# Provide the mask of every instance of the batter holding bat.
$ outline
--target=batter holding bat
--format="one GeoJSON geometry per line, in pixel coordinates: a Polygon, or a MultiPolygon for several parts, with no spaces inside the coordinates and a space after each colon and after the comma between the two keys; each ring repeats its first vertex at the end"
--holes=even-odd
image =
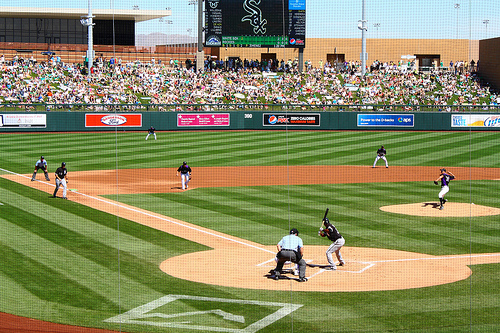
{"type": "Polygon", "coordinates": [[[331,224],[326,216],[328,212],[328,208],[325,213],[325,216],[322,221],[325,228],[321,227],[318,233],[321,237],[326,237],[333,242],[329,247],[326,252],[326,256],[330,266],[326,269],[333,270],[337,270],[336,266],[333,260],[332,253],[335,253],[339,262],[339,266],[344,266],[345,263],[340,252],[340,250],[345,243],[345,239],[342,236],[338,231],[335,226],[331,224]]]}

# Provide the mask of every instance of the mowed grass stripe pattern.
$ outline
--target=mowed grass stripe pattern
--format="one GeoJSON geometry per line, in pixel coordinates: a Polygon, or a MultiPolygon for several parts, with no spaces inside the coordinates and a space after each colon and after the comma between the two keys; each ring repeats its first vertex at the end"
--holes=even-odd
{"type": "Polygon", "coordinates": [[[182,240],[177,245],[173,241],[177,238],[153,229],[148,228],[71,202],[52,198],[47,194],[0,178],[1,213],[0,218],[0,256],[3,260],[0,270],[2,297],[0,303],[0,311],[15,313],[24,316],[54,320],[59,316],[56,311],[47,312],[45,302],[59,304],[65,312],[72,308],[85,312],[89,310],[109,316],[116,314],[120,306],[135,306],[137,301],[135,297],[120,300],[119,294],[131,295],[140,291],[140,299],[149,300],[163,296],[168,290],[167,276],[158,270],[159,263],[169,257],[203,249],[205,247],[182,240]],[[29,307],[21,305],[28,300],[29,307]]]}
{"type": "MultiPolygon", "coordinates": [[[[410,182],[402,183],[340,184],[254,187],[204,188],[180,193],[160,194],[121,195],[117,199],[128,204],[200,225],[204,227],[247,239],[265,245],[273,245],[276,241],[276,235],[286,233],[292,227],[297,227],[307,244],[324,244],[324,240],[316,236],[325,208],[330,208],[329,218],[339,229],[348,241],[348,246],[373,247],[393,249],[437,255],[500,252],[500,244],[496,243],[500,237],[500,228],[493,226],[499,216],[479,217],[450,217],[442,219],[397,214],[380,211],[380,207],[388,205],[424,202],[437,202],[439,188],[428,182],[410,182]]],[[[500,182],[478,181],[474,183],[472,199],[478,203],[483,202],[483,198],[491,198],[483,204],[500,208],[500,204],[491,197],[491,193],[500,190],[500,182]]],[[[470,194],[470,185],[468,181],[454,181],[450,192],[447,196],[451,202],[469,202],[470,194]]]]}
{"type": "Polygon", "coordinates": [[[93,133],[60,133],[26,134],[19,135],[3,134],[0,141],[0,167],[23,173],[31,173],[37,159],[43,154],[48,162],[51,174],[63,161],[67,162],[69,171],[127,168],[168,168],[177,167],[185,160],[194,166],[293,165],[372,165],[376,151],[382,144],[387,148],[389,165],[407,165],[481,167],[500,167],[500,141],[498,132],[445,132],[441,133],[429,132],[349,132],[256,131],[252,132],[158,132],[158,140],[144,140],[145,136],[142,132],[93,133]]]}
{"type": "MultiPolygon", "coordinates": [[[[52,199],[46,194],[0,178],[0,255],[9,258],[0,269],[0,311],[63,323],[136,332],[160,332],[165,330],[149,326],[117,325],[103,323],[104,319],[145,304],[168,294],[175,294],[266,301],[280,301],[304,304],[302,308],[259,332],[389,332],[495,332],[500,330],[497,315],[500,311],[500,264],[472,266],[473,275],[469,279],[451,284],[420,289],[382,292],[344,293],[327,292],[301,293],[292,285],[293,292],[258,291],[244,288],[224,288],[175,279],[159,271],[158,266],[165,259],[185,253],[207,250],[206,247],[67,201],[52,199]],[[334,315],[342,324],[337,325],[325,319],[325,313],[334,315]],[[79,300],[70,299],[85,293],[79,300]]],[[[67,162],[69,171],[122,168],[177,167],[186,159],[196,172],[197,166],[280,165],[310,165],[312,175],[315,165],[372,165],[377,147],[387,146],[389,164],[400,165],[499,167],[498,133],[492,132],[455,133],[407,132],[358,132],[257,131],[249,132],[158,132],[158,141],[144,140],[146,132],[6,134],[0,136],[0,168],[29,174],[42,153],[48,159],[51,175],[61,161],[67,162]]],[[[348,184],[211,188],[167,194],[115,195],[111,198],[265,245],[275,245],[290,227],[297,227],[306,245],[329,246],[329,242],[316,235],[326,206],[330,208],[330,217],[346,239],[346,246],[389,248],[435,255],[500,252],[500,230],[497,217],[435,219],[386,213],[379,210],[379,206],[436,200],[439,188],[427,182],[402,183],[348,184]]],[[[453,202],[472,202],[500,208],[496,194],[500,188],[497,181],[458,181],[453,182],[448,198],[453,202]]],[[[249,323],[275,310],[256,307],[232,307],[229,312],[241,311],[249,323]]],[[[166,313],[206,310],[207,303],[185,302],[179,308],[165,309],[166,313]]],[[[205,322],[217,327],[222,321],[211,316],[205,322]]],[[[232,328],[243,328],[245,324],[233,324],[232,328]]]]}

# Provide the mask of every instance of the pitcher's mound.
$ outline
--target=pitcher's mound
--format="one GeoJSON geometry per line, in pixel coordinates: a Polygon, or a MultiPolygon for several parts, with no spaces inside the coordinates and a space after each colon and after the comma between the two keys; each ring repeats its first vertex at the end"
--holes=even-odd
{"type": "Polygon", "coordinates": [[[448,202],[444,205],[444,209],[440,211],[438,202],[426,202],[422,203],[418,203],[398,205],[384,206],[379,208],[383,211],[394,213],[418,216],[441,217],[459,217],[482,216],[500,215],[500,209],[492,207],[485,206],[466,203],[460,203],[448,202]]]}

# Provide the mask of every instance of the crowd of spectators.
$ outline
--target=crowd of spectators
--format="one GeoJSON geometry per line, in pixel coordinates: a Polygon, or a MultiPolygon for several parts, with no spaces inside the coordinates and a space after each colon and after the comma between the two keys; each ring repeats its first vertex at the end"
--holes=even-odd
{"type": "Polygon", "coordinates": [[[0,103],[33,104],[156,104],[167,105],[249,104],[337,105],[424,105],[443,106],[444,111],[455,105],[469,105],[496,106],[500,99],[478,81],[473,73],[464,66],[443,70],[438,68],[425,72],[418,72],[413,63],[373,62],[368,68],[365,76],[361,77],[361,66],[359,62],[347,62],[333,65],[327,62],[320,67],[307,62],[300,73],[297,61],[265,61],[232,59],[227,61],[205,60],[204,71],[197,71],[192,63],[183,64],[176,60],[165,63],[153,59],[149,62],[123,62],[119,59],[98,59],[89,76],[83,63],[65,63],[54,57],[44,62],[38,62],[31,59],[16,58],[8,61],[1,55],[0,62],[0,103]]]}

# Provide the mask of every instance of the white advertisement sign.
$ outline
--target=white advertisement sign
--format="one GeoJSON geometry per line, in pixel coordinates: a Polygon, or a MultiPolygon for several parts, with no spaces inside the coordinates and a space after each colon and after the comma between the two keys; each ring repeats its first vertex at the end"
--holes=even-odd
{"type": "Polygon", "coordinates": [[[457,114],[452,114],[451,121],[451,126],[454,127],[500,127],[500,115],[476,114],[477,115],[457,114]]]}
{"type": "Polygon", "coordinates": [[[1,114],[0,117],[1,122],[0,126],[5,127],[30,127],[45,128],[47,124],[46,119],[46,114],[12,114],[1,114]]]}

